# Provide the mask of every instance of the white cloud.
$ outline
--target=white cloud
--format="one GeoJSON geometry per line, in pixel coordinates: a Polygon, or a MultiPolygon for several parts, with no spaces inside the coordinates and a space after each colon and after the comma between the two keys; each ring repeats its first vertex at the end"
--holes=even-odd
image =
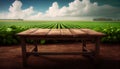
{"type": "Polygon", "coordinates": [[[62,16],[84,16],[90,13],[91,10],[94,10],[91,8],[96,8],[97,7],[97,3],[90,3],[90,1],[88,0],[82,0],[84,1],[77,0],[72,1],[74,2],[69,3],[69,6],[67,7],[65,6],[61,8],[59,8],[59,6],[57,2],[54,2],[53,4],[46,13],[47,15],[47,16],[51,17],[62,16]]]}
{"type": "Polygon", "coordinates": [[[21,9],[22,5],[21,1],[17,0],[9,7],[9,12],[7,13],[2,13],[0,18],[14,19],[18,18],[16,19],[21,18],[26,18],[32,15],[35,11],[34,11],[32,6],[28,8],[23,10],[21,9]]]}
{"type": "Polygon", "coordinates": [[[9,11],[12,13],[17,12],[21,12],[22,3],[19,1],[15,1],[12,5],[11,7],[10,5],[9,11]]]}
{"type": "Polygon", "coordinates": [[[52,6],[51,6],[47,12],[47,15],[50,17],[64,16],[75,17],[82,17],[93,16],[91,17],[102,16],[100,17],[108,16],[106,17],[110,16],[112,17],[113,16],[117,16],[119,13],[120,15],[119,11],[120,13],[120,9],[118,8],[113,7],[108,5],[98,6],[98,4],[96,2],[92,3],[91,4],[90,0],[81,0],[83,1],[77,0],[72,1],[74,2],[69,3],[69,6],[67,7],[65,6],[61,8],[59,8],[59,4],[58,6],[57,2],[54,2],[52,6]],[[114,14],[112,13],[116,13],[116,15],[114,14]]]}
{"type": "Polygon", "coordinates": [[[94,2],[95,3],[91,3],[90,0],[75,0],[72,2],[67,5],[69,6],[62,6],[64,7],[60,8],[57,2],[54,2],[51,7],[50,6],[48,10],[45,10],[47,11],[43,14],[42,12],[37,12],[36,14],[36,12],[33,8],[35,7],[32,7],[32,6],[26,9],[21,9],[22,5],[21,1],[16,0],[12,5],[11,7],[10,5],[9,12],[7,13],[2,13],[0,14],[0,18],[16,18],[31,19],[42,19],[40,20],[49,19],[58,19],[63,20],[61,19],[65,20],[65,19],[69,20],[74,19],[74,20],[76,19],[80,20],[78,19],[86,19],[87,17],[87,19],[91,18],[89,19],[96,17],[120,17],[120,8],[113,7],[109,5],[105,5],[99,6],[98,3],[94,2]]]}
{"type": "Polygon", "coordinates": [[[44,13],[39,12],[39,13],[32,15],[26,18],[26,19],[39,20],[39,19],[44,17],[43,14],[44,13]]]}
{"type": "Polygon", "coordinates": [[[54,2],[51,7],[50,6],[48,11],[46,11],[46,16],[54,17],[59,16],[59,7],[57,2],[54,2]]]}
{"type": "Polygon", "coordinates": [[[28,16],[26,17],[32,16],[30,15],[36,12],[34,11],[32,6],[27,9],[23,10],[22,9],[22,14],[24,15],[21,15],[25,17],[28,16]]]}

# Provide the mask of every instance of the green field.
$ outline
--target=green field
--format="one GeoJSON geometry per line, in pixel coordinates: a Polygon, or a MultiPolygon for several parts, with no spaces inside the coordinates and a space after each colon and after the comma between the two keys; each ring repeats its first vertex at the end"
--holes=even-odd
{"type": "MultiPolygon", "coordinates": [[[[113,27],[115,27],[120,28],[120,22],[107,22],[95,21],[97,22],[93,21],[0,21],[0,27],[4,26],[5,28],[5,26],[7,27],[10,26],[14,26],[12,25],[16,26],[27,27],[32,27],[47,28],[52,28],[57,24],[58,27],[60,24],[61,29],[63,25],[65,28],[98,28],[103,27],[101,28],[105,27],[104,28],[112,26],[113,27]]],[[[57,28],[56,26],[55,28],[57,28]]]]}
{"type": "Polygon", "coordinates": [[[51,28],[56,29],[71,28],[88,28],[98,31],[105,33],[107,36],[101,39],[103,40],[100,41],[104,42],[106,42],[113,43],[120,42],[120,22],[115,22],[111,21],[113,22],[107,21],[106,22],[100,21],[9,21],[11,20],[7,21],[8,20],[4,21],[1,20],[0,23],[0,45],[13,44],[17,44],[19,41],[18,36],[17,38],[15,34],[24,30],[31,28],[51,28]]]}

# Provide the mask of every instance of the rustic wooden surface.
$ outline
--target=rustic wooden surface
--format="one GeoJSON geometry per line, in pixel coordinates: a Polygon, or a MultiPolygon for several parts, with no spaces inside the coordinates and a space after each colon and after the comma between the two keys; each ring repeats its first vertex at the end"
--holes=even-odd
{"type": "Polygon", "coordinates": [[[65,36],[68,37],[66,36],[73,37],[86,36],[84,37],[89,36],[104,36],[104,34],[100,32],[95,31],[90,29],[44,29],[32,28],[34,29],[29,29],[25,31],[21,32],[16,35],[21,36],[27,36],[25,37],[30,36],[35,36],[44,37],[42,36],[49,37],[63,37],[65,36]]]}
{"type": "Polygon", "coordinates": [[[93,54],[97,56],[99,53],[100,49],[99,44],[100,46],[99,42],[100,44],[100,37],[104,36],[104,34],[100,32],[95,31],[90,29],[46,29],[32,28],[34,29],[29,29],[25,31],[18,33],[17,35],[21,37],[22,47],[22,54],[23,62],[23,66],[27,66],[27,61],[28,55],[35,54],[33,55],[38,55],[40,54],[47,55],[45,54],[50,55],[56,54],[57,55],[63,54],[65,55],[69,54],[68,55],[70,54],[79,55],[80,53],[81,52],[75,53],[77,52],[72,52],[62,53],[64,52],[60,53],[62,52],[57,53],[53,52],[38,53],[37,40],[38,38],[37,37],[41,38],[39,39],[47,39],[52,38],[52,40],[62,39],[67,40],[65,39],[72,38],[73,40],[73,37],[75,41],[77,39],[75,38],[80,38],[82,41],[82,51],[81,53],[83,54],[89,54],[93,55],[93,54]],[[35,40],[35,47],[32,52],[27,52],[26,49],[26,44],[25,39],[29,39],[30,38],[35,40]],[[95,40],[95,48],[93,53],[92,51],[90,52],[88,51],[86,45],[86,40],[88,39],[95,40]]]}

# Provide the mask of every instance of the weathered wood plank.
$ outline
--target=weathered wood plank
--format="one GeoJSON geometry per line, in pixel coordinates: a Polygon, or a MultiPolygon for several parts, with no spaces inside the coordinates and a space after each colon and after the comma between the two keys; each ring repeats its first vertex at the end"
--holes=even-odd
{"type": "Polygon", "coordinates": [[[29,35],[37,35],[42,36],[40,35],[45,36],[46,36],[50,30],[51,29],[39,29],[34,32],[29,35]]]}
{"type": "Polygon", "coordinates": [[[86,36],[86,32],[82,31],[79,29],[69,29],[72,34],[74,37],[81,36],[86,36]]]}
{"type": "Polygon", "coordinates": [[[70,29],[62,29],[60,30],[61,32],[61,36],[72,36],[72,33],[68,30],[70,29]]]}
{"type": "Polygon", "coordinates": [[[59,36],[60,38],[61,32],[60,34],[60,29],[51,29],[47,35],[49,37],[50,36],[51,38],[51,36],[55,37],[59,36]]]}
{"type": "Polygon", "coordinates": [[[25,31],[19,33],[16,35],[28,35],[38,30],[37,28],[32,28],[34,29],[29,29],[25,31]]]}
{"type": "Polygon", "coordinates": [[[99,36],[103,36],[106,35],[100,32],[95,31],[90,29],[80,29],[85,32],[89,35],[99,36]]]}
{"type": "Polygon", "coordinates": [[[26,36],[30,37],[28,36],[32,37],[32,36],[36,37],[34,36],[39,37],[37,36],[41,37],[45,36],[50,37],[48,36],[52,37],[50,36],[55,37],[57,37],[55,36],[60,37],[65,37],[63,36],[70,37],[68,36],[73,37],[71,36],[76,37],[89,36],[102,36],[106,35],[100,32],[97,32],[93,30],[87,29],[44,29],[32,28],[34,29],[30,29],[19,33],[16,35],[23,36],[24,36],[28,37],[26,36]]]}

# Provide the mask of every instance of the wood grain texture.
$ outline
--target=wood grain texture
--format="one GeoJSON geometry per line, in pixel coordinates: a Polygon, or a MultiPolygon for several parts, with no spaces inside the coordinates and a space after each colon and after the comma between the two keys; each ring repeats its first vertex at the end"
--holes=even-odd
{"type": "Polygon", "coordinates": [[[88,34],[86,32],[82,31],[79,29],[69,29],[73,36],[74,37],[82,36],[86,36],[88,34]]]}
{"type": "Polygon", "coordinates": [[[51,29],[47,35],[47,37],[59,37],[61,34],[60,29],[51,29]]]}
{"type": "Polygon", "coordinates": [[[33,35],[47,35],[50,30],[51,29],[39,29],[37,30],[30,34],[33,35]]]}
{"type": "Polygon", "coordinates": [[[80,29],[83,31],[87,34],[93,36],[91,35],[96,36],[103,36],[106,35],[100,32],[95,31],[90,29],[80,29]]]}
{"type": "Polygon", "coordinates": [[[70,31],[69,29],[62,29],[60,30],[61,32],[61,36],[67,36],[65,37],[73,36],[73,35],[70,31]]]}
{"type": "Polygon", "coordinates": [[[34,32],[38,30],[37,28],[32,28],[34,29],[29,29],[25,31],[18,33],[16,34],[19,35],[29,35],[34,32]]]}
{"type": "Polygon", "coordinates": [[[44,36],[49,37],[54,37],[52,38],[57,37],[81,37],[85,36],[83,37],[92,36],[99,36],[97,37],[102,36],[106,35],[100,32],[95,31],[90,29],[46,29],[32,28],[34,29],[29,29],[25,31],[21,32],[16,35],[21,36],[27,36],[25,37],[29,36],[33,37],[32,36],[36,37],[34,36],[39,37],[37,36],[42,37],[44,36]]]}

